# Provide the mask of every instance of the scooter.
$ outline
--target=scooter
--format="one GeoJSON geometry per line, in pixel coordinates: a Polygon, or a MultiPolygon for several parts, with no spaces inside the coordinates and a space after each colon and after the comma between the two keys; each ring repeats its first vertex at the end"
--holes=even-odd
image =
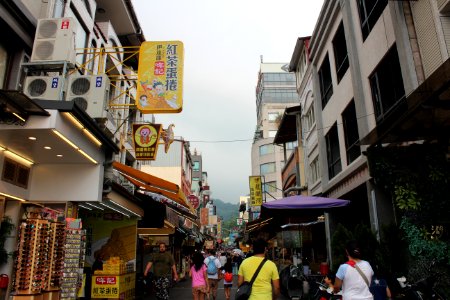
{"type": "Polygon", "coordinates": [[[417,300],[429,299],[444,300],[448,299],[444,295],[435,288],[435,280],[431,277],[423,279],[411,284],[407,281],[406,277],[402,276],[404,277],[396,278],[401,288],[399,293],[396,298],[398,299],[417,300]]]}
{"type": "Polygon", "coordinates": [[[293,265],[289,265],[289,276],[290,274],[287,284],[287,291],[288,297],[292,300],[298,300],[302,299],[303,295],[303,285],[305,280],[300,270],[297,266],[293,265]]]}

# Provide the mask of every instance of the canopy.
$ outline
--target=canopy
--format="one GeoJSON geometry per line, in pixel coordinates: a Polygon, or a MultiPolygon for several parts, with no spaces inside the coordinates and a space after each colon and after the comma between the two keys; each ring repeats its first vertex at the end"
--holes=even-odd
{"type": "Polygon", "coordinates": [[[296,195],[292,196],[283,198],[265,203],[262,206],[268,209],[324,209],[338,207],[346,206],[351,202],[348,200],[336,199],[323,197],[309,196],[296,195]]]}

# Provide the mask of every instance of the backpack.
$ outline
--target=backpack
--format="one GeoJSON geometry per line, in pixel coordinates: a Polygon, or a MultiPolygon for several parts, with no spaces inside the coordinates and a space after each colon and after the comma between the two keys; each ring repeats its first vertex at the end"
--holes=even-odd
{"type": "Polygon", "coordinates": [[[233,274],[228,272],[225,272],[224,276],[224,280],[228,282],[232,282],[233,280],[233,274]]]}
{"type": "Polygon", "coordinates": [[[217,274],[218,269],[217,268],[215,264],[215,260],[216,258],[211,259],[211,257],[208,258],[207,270],[207,274],[209,275],[213,275],[217,274]]]}

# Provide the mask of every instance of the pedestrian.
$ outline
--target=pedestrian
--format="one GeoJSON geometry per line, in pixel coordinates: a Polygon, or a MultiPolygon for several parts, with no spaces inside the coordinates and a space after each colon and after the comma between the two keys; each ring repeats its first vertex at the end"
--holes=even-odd
{"type": "Polygon", "coordinates": [[[370,282],[374,273],[369,262],[362,260],[362,254],[357,242],[355,241],[349,241],[346,247],[346,254],[349,260],[340,266],[336,274],[334,289],[334,293],[339,292],[342,286],[342,297],[346,300],[372,300],[373,296],[369,289],[370,282]]]}
{"type": "Polygon", "coordinates": [[[230,299],[232,284],[233,286],[233,271],[231,258],[228,258],[226,262],[222,268],[223,277],[224,281],[224,289],[225,297],[227,300],[230,299]]]}
{"type": "MultiPolygon", "coordinates": [[[[249,300],[268,300],[277,299],[280,293],[280,283],[278,271],[275,263],[270,260],[267,260],[262,267],[252,286],[251,293],[249,300]]],[[[253,251],[254,255],[244,260],[241,265],[238,272],[238,287],[245,281],[250,282],[257,269],[265,257],[267,246],[267,242],[262,239],[257,239],[253,244],[253,251]]]]}
{"type": "Polygon", "coordinates": [[[205,296],[208,292],[209,288],[207,273],[207,268],[204,263],[204,259],[203,255],[199,252],[195,252],[193,256],[193,264],[189,271],[189,275],[192,279],[192,291],[194,300],[204,300],[205,296]]]}
{"type": "Polygon", "coordinates": [[[208,299],[211,299],[210,297],[211,295],[213,300],[217,299],[217,292],[219,280],[219,270],[221,266],[219,259],[215,257],[216,251],[213,249],[208,250],[209,256],[204,259],[204,263],[207,267],[207,272],[209,287],[208,299]]]}
{"type": "Polygon", "coordinates": [[[391,299],[392,295],[391,296],[391,292],[384,275],[382,271],[377,271],[377,268],[375,268],[375,274],[372,278],[371,284],[369,288],[374,297],[374,300],[384,300],[391,299]]]}
{"type": "Polygon", "coordinates": [[[227,257],[226,252],[222,252],[219,258],[219,260],[221,264],[222,268],[226,263],[227,261],[227,257]]]}
{"type": "Polygon", "coordinates": [[[147,264],[144,273],[145,278],[153,266],[153,284],[155,291],[157,300],[165,300],[169,299],[169,295],[170,277],[172,272],[174,281],[178,281],[178,276],[176,268],[175,261],[170,252],[166,252],[166,245],[163,241],[159,245],[159,253],[154,253],[151,258],[151,259],[147,264]]]}

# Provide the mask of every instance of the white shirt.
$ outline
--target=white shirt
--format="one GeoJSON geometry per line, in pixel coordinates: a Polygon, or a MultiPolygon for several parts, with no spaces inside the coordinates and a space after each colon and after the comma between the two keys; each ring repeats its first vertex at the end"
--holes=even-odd
{"type": "Polygon", "coordinates": [[[227,261],[227,257],[226,256],[222,256],[222,254],[219,258],[220,264],[221,262],[221,267],[223,267],[227,261]]]}
{"type": "MultiPolygon", "coordinates": [[[[368,286],[363,278],[359,272],[353,267],[347,264],[341,264],[337,272],[336,277],[342,280],[342,293],[343,299],[348,300],[370,300],[374,298],[370,291],[368,286]]],[[[357,266],[359,267],[370,283],[373,275],[373,271],[369,263],[366,261],[360,260],[362,261],[357,262],[357,266]]]]}
{"type": "Polygon", "coordinates": [[[214,256],[211,255],[206,258],[205,257],[204,263],[206,266],[207,268],[209,261],[210,260],[214,260],[214,262],[217,268],[217,273],[213,275],[207,274],[208,279],[218,279],[218,272],[220,272],[219,268],[221,267],[220,261],[214,256]]]}

